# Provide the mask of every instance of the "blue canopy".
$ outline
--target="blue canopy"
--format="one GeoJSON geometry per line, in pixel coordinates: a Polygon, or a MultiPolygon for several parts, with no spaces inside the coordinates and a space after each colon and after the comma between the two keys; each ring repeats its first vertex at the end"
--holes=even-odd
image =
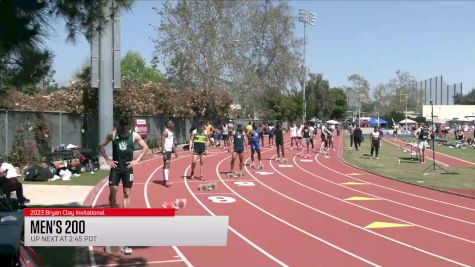
{"type": "MultiPolygon", "coordinates": [[[[378,124],[378,119],[376,118],[372,118],[369,120],[369,124],[378,124]]],[[[383,118],[379,118],[379,124],[387,124],[387,121],[383,118]]]]}

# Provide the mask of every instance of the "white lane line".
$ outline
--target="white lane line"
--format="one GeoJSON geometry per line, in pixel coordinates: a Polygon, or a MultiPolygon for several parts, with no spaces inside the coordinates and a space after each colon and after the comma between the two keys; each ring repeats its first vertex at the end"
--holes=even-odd
{"type": "Polygon", "coordinates": [[[215,192],[211,191],[213,192],[205,192],[199,193],[195,193],[193,194],[200,195],[217,195],[234,194],[230,192],[215,192]]]}
{"type": "MultiPolygon", "coordinates": [[[[409,148],[404,147],[396,143],[393,143],[387,140],[383,139],[383,141],[384,141],[395,146],[397,146],[404,149],[410,151],[408,152],[412,153],[409,148]]],[[[448,164],[435,160],[436,163],[443,165],[446,167],[451,167],[448,164]]],[[[407,146],[411,146],[412,148],[416,149],[415,154],[416,152],[416,156],[418,152],[418,148],[414,147],[412,144],[408,143],[406,143],[407,146]]],[[[434,161],[433,157],[427,153],[426,153],[425,157],[429,158],[430,160],[434,161]]]]}
{"type": "MultiPolygon", "coordinates": [[[[216,167],[216,172],[218,176],[223,182],[226,187],[238,197],[245,201],[247,203],[265,214],[278,221],[302,233],[327,245],[355,258],[368,264],[372,266],[381,266],[377,264],[359,256],[332,243],[323,239],[304,230],[294,225],[271,213],[250,201],[235,191],[228,185],[222,179],[219,173],[218,169],[219,165],[227,158],[225,158],[218,163],[216,167]]],[[[249,171],[246,166],[246,171],[258,182],[267,187],[267,186],[254,177],[254,175],[249,171]]],[[[274,191],[280,194],[280,192],[274,191]]],[[[247,158],[246,162],[249,160],[247,158]]]]}
{"type": "Polygon", "coordinates": [[[172,263],[183,262],[183,260],[167,260],[163,261],[151,261],[143,262],[125,263],[108,264],[104,265],[97,265],[97,267],[107,267],[126,266],[139,266],[153,264],[157,264],[172,263]]]}
{"type": "MultiPolygon", "coordinates": [[[[250,172],[246,169],[251,176],[259,183],[265,187],[279,195],[292,201],[314,211],[331,218],[369,233],[380,237],[398,244],[418,251],[423,253],[443,260],[457,265],[466,267],[470,267],[470,266],[442,256],[422,249],[411,245],[372,231],[360,226],[320,210],[306,204],[297,200],[278,191],[270,187],[258,179],[250,172]]],[[[254,206],[254,204],[241,196],[231,188],[227,184],[226,186],[230,191],[234,192],[236,195],[245,201],[254,206]]],[[[347,254],[354,256],[365,261],[366,262],[371,264],[371,262],[349,252],[347,254]]],[[[304,231],[308,235],[312,235],[306,232],[295,226],[292,227],[296,229],[300,229],[300,231],[304,231]]],[[[330,244],[336,248],[345,251],[347,251],[334,245],[328,242],[330,244]]],[[[263,208],[262,211],[267,213],[263,208]]],[[[261,209],[257,205],[256,208],[261,209]]],[[[270,214],[270,212],[269,215],[274,216],[270,214]]]]}
{"type": "MultiPolygon", "coordinates": [[[[94,246],[88,246],[89,254],[89,258],[91,266],[92,267],[97,267],[94,254],[93,247],[94,246]]],[[[92,207],[95,207],[99,197],[108,184],[108,180],[106,180],[103,185],[100,189],[95,196],[93,201],[92,203],[92,207]]]]}
{"type": "MultiPolygon", "coordinates": [[[[229,230],[235,234],[244,241],[269,258],[281,266],[287,267],[289,265],[287,265],[266,251],[254,243],[236,230],[230,226],[228,226],[229,230]]],[[[185,179],[185,185],[187,189],[192,196],[197,202],[199,204],[212,216],[216,216],[207,206],[203,204],[203,203],[194,193],[190,188],[187,181],[185,179]]],[[[185,171],[184,176],[188,171],[190,167],[189,165],[188,167],[185,171]]]]}
{"type": "MultiPolygon", "coordinates": [[[[439,155],[445,156],[451,158],[455,160],[461,161],[472,165],[475,165],[475,163],[473,162],[472,162],[462,159],[449,155],[448,154],[436,151],[436,154],[441,154],[439,155]]],[[[385,141],[393,144],[394,145],[400,146],[395,142],[384,139],[383,140],[385,141]]],[[[430,157],[431,159],[431,155],[427,155],[430,157]]],[[[436,162],[438,162],[437,160],[436,162]]]]}
{"type": "MultiPolygon", "coordinates": [[[[408,224],[414,225],[427,230],[440,234],[467,242],[475,244],[475,241],[466,239],[461,237],[457,236],[441,231],[424,226],[399,218],[368,208],[343,199],[341,199],[332,195],[318,190],[314,188],[301,183],[289,177],[276,169],[271,162],[271,166],[274,170],[285,178],[293,182],[294,183],[306,188],[317,193],[321,194],[325,196],[339,201],[368,211],[377,214],[408,224]]],[[[318,178],[323,178],[320,176],[312,173],[306,170],[297,164],[296,166],[303,171],[318,178]]]]}
{"type": "MultiPolygon", "coordinates": [[[[355,177],[348,176],[340,172],[335,171],[332,169],[328,168],[322,164],[322,163],[317,160],[317,164],[318,163],[328,169],[339,174],[345,175],[346,177],[363,182],[382,188],[392,191],[411,196],[431,201],[448,205],[471,211],[475,211],[475,209],[464,206],[459,205],[448,202],[443,201],[426,197],[395,189],[391,188],[381,185],[362,180],[355,177]]],[[[340,162],[351,168],[356,170],[361,171],[361,170],[355,168],[346,163],[346,162],[339,157],[337,157],[340,162]]],[[[372,175],[378,177],[377,175],[372,174],[365,172],[369,175],[372,175]]]]}
{"type": "MultiPolygon", "coordinates": [[[[149,176],[146,181],[146,183],[144,187],[144,197],[146,204],[147,208],[151,208],[151,207],[148,196],[148,185],[156,172],[163,167],[163,164],[162,164],[154,170],[149,176]]],[[[185,264],[189,267],[193,267],[193,265],[191,263],[178,248],[179,247],[173,246],[172,245],[173,250],[180,256],[181,260],[185,262],[185,264]]],[[[187,158],[187,156],[182,156],[184,157],[175,158],[171,160],[171,162],[187,158]]]]}
{"type": "MultiPolygon", "coordinates": [[[[387,201],[399,205],[406,207],[424,212],[456,221],[457,221],[472,225],[475,225],[475,223],[473,222],[463,220],[446,215],[416,207],[412,205],[405,204],[397,201],[385,198],[378,195],[373,194],[366,192],[350,187],[340,184],[322,177],[317,177],[318,179],[323,180],[341,187],[349,189],[353,191],[365,194],[369,196],[376,197],[387,201]]],[[[333,172],[344,176],[352,179],[367,183],[368,184],[374,185],[373,183],[350,176],[337,171],[327,167],[318,160],[318,154],[315,158],[316,162],[321,166],[333,172]]]]}

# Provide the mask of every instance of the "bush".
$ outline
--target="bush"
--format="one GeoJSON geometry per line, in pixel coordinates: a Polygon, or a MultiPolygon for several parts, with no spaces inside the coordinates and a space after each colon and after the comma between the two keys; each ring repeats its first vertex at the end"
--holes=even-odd
{"type": "Polygon", "coordinates": [[[35,141],[31,140],[27,142],[26,133],[25,127],[21,126],[17,129],[12,145],[12,150],[7,158],[8,162],[12,164],[21,168],[30,165],[39,165],[39,160],[35,141]]]}
{"type": "MultiPolygon", "coordinates": [[[[114,93],[114,114],[119,116],[142,115],[199,118],[228,118],[230,115],[230,106],[232,102],[229,93],[225,90],[188,90],[178,91],[165,83],[156,83],[150,82],[140,86],[124,81],[121,90],[114,93]]],[[[97,89],[91,89],[86,82],[78,81],[67,88],[50,93],[44,92],[40,92],[32,96],[24,94],[15,90],[0,92],[5,96],[0,99],[0,108],[9,109],[43,111],[61,111],[74,113],[78,114],[83,113],[97,113],[98,98],[97,89]]]]}
{"type": "Polygon", "coordinates": [[[44,157],[49,152],[50,146],[50,135],[51,137],[49,126],[47,121],[43,113],[37,113],[36,116],[37,116],[37,120],[35,125],[33,129],[33,132],[38,150],[40,155],[44,157]]]}

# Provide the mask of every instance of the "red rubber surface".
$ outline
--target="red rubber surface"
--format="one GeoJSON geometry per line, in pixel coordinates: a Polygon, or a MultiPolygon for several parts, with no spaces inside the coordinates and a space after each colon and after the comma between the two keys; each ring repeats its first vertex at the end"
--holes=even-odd
{"type": "MultiPolygon", "coordinates": [[[[276,155],[275,148],[270,149],[266,147],[262,153],[265,172],[272,172],[272,175],[261,175],[250,169],[246,169],[245,176],[238,179],[227,179],[225,173],[229,171],[230,155],[223,149],[214,149],[206,159],[203,172],[206,182],[217,182],[217,189],[207,194],[197,190],[198,185],[205,182],[196,180],[186,180],[182,177],[189,167],[191,161],[189,153],[183,153],[171,163],[170,176],[174,186],[167,188],[159,184],[162,177],[162,158],[158,157],[142,163],[134,170],[135,181],[132,190],[132,207],[160,207],[163,202],[183,198],[187,199],[188,205],[185,209],[177,211],[177,215],[229,215],[229,230],[227,247],[159,247],[135,248],[132,255],[124,256],[119,253],[107,256],[103,252],[103,248],[93,248],[93,256],[96,265],[201,266],[205,267],[220,266],[399,266],[475,266],[475,200],[417,187],[369,174],[349,166],[339,160],[335,152],[331,152],[328,159],[311,152],[310,161],[301,161],[299,156],[300,150],[286,150],[289,168],[281,167],[277,163],[268,161],[276,155]],[[364,227],[374,222],[382,222],[408,224],[413,226],[398,228],[368,229],[364,227]],[[231,197],[237,201],[231,203],[212,203],[207,197],[220,195],[231,197]],[[256,185],[251,187],[241,187],[234,185],[235,181],[252,181],[256,185]],[[358,201],[347,201],[348,197],[372,197],[380,200],[358,201]],[[364,185],[342,185],[347,182],[360,182],[364,185]]],[[[91,194],[86,204],[107,205],[108,189],[102,182],[91,194]]],[[[342,141],[337,138],[336,145],[338,152],[342,141]]]]}

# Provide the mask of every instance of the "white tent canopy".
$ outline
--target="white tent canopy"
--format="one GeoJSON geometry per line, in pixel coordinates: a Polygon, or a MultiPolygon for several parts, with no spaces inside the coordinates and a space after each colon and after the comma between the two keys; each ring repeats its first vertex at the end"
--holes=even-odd
{"type": "Polygon", "coordinates": [[[339,122],[335,120],[330,120],[325,123],[332,124],[339,124],[339,122]]]}
{"type": "Polygon", "coordinates": [[[413,120],[409,119],[405,119],[399,122],[401,124],[416,124],[417,122],[413,120]]]}

